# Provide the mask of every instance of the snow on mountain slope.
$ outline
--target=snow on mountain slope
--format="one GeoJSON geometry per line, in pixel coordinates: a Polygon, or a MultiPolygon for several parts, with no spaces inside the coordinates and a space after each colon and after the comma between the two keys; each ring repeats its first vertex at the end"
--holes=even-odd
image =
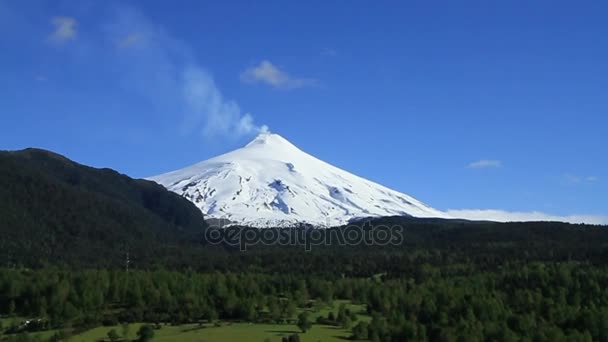
{"type": "Polygon", "coordinates": [[[258,227],[281,226],[292,226],[302,222],[322,226],[332,226],[344,224],[355,218],[378,216],[449,217],[444,213],[434,209],[407,195],[390,189],[347,172],[322,161],[302,151],[281,136],[270,133],[262,133],[244,147],[185,168],[149,178],[190,200],[209,218],[226,219],[236,223],[258,227]]]}

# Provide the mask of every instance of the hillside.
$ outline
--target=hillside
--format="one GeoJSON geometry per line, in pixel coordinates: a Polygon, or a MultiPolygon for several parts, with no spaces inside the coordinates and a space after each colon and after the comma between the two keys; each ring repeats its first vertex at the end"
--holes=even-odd
{"type": "Polygon", "coordinates": [[[78,261],[84,264],[94,261],[98,265],[101,259],[113,264],[120,262],[129,250],[142,257],[156,251],[155,246],[194,238],[206,227],[201,212],[188,201],[150,181],[133,179],[110,169],[98,169],[81,165],[55,153],[38,149],[27,149],[22,151],[0,152],[0,233],[3,237],[0,241],[0,262],[5,266],[16,262],[34,265],[41,260],[57,263],[78,261]]]}

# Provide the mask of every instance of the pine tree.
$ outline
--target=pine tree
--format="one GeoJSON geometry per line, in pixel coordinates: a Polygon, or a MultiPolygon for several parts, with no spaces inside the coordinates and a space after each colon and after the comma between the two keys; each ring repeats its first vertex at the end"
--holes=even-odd
{"type": "Polygon", "coordinates": [[[303,312],[299,314],[298,319],[297,325],[303,333],[305,333],[310,329],[312,325],[309,319],[308,313],[307,312],[303,312]]]}

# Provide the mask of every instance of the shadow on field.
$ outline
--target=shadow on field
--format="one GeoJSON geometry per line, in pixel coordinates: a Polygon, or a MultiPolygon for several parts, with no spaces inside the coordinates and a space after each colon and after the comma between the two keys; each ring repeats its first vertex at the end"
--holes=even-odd
{"type": "Polygon", "coordinates": [[[283,334],[298,334],[302,332],[298,330],[297,330],[267,330],[266,333],[283,334]]]}

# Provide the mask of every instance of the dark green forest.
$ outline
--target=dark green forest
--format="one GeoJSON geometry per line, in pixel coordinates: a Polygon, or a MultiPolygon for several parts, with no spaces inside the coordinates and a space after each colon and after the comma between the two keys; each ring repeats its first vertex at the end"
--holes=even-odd
{"type": "MultiPolygon", "coordinates": [[[[308,252],[305,244],[285,245],[257,243],[242,251],[237,244],[210,242],[202,215],[191,203],[151,182],[134,180],[110,170],[88,168],[46,151],[0,152],[0,317],[27,317],[35,322],[25,327],[16,322],[7,328],[6,339],[26,338],[17,333],[54,329],[66,332],[52,339],[63,340],[67,334],[98,326],[137,322],[178,324],[217,321],[286,323],[299,308],[324,305],[341,299],[364,305],[372,320],[363,323],[344,308],[317,322],[296,322],[300,324],[329,324],[352,329],[352,340],[391,341],[608,341],[608,231],[606,227],[546,222],[501,224],[497,223],[415,219],[402,217],[382,218],[321,231],[306,227],[288,231],[310,237],[356,229],[367,231],[387,227],[401,227],[402,238],[397,244],[378,245],[363,243],[347,245],[335,240],[330,245],[312,245],[308,252]]],[[[256,229],[236,227],[231,229],[242,232],[256,229]]]]}
{"type": "Polygon", "coordinates": [[[0,152],[0,263],[4,265],[24,263],[28,265],[43,266],[45,262],[57,263],[110,264],[117,262],[112,258],[130,249],[142,256],[168,242],[174,242],[200,232],[205,225],[201,212],[193,204],[153,182],[132,179],[113,170],[92,168],[74,162],[60,155],[40,149],[27,149],[22,151],[0,152]]]}

